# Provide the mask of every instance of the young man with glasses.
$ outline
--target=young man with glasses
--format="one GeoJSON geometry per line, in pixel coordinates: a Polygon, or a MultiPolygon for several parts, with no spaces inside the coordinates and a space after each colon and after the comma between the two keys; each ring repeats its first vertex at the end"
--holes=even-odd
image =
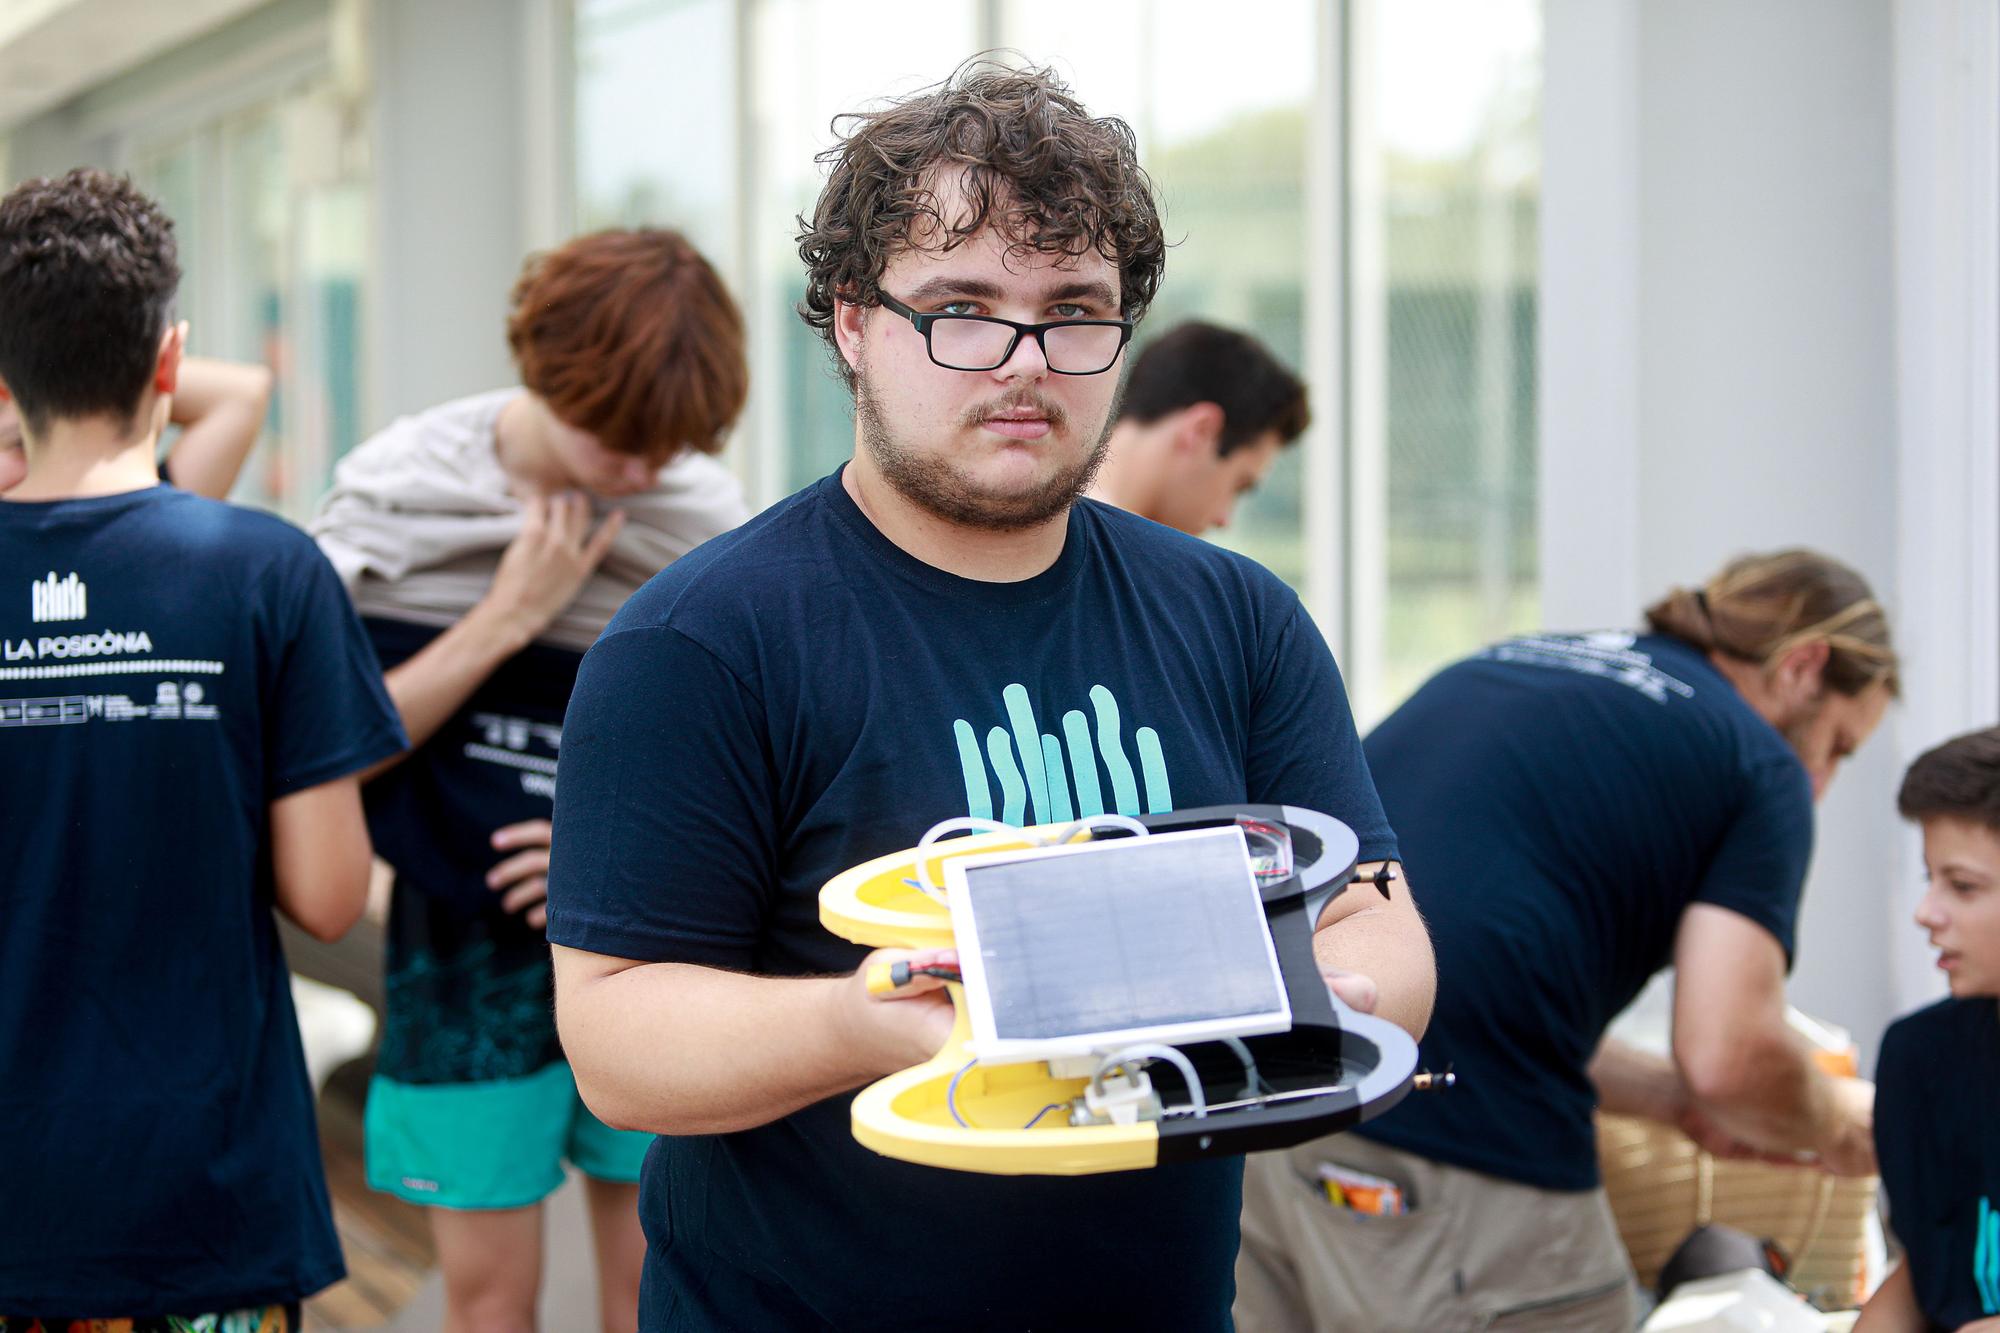
{"type": "MultiPolygon", "coordinates": [[[[1327,811],[1355,826],[1366,862],[1394,858],[1332,659],[1294,594],[1255,564],[1080,497],[1102,452],[1122,348],[1160,281],[1163,233],[1127,126],[1090,117],[1050,75],[974,65],[935,89],[854,120],[800,246],[810,274],[802,315],[825,336],[856,398],[857,451],[843,469],[683,559],[629,600],[585,660],[566,722],[549,898],[560,1030],[583,1096],[609,1123],[662,1133],[647,1161],[640,1211],[650,1239],[641,1328],[1069,1327],[1086,1323],[1227,1329],[1242,1169],[1238,1160],[1080,1178],[1005,1178],[934,1170],[876,1157],[850,1137],[849,1092],[931,1056],[949,1034],[950,1002],[928,982],[878,1000],[864,986],[864,953],[818,925],[817,890],[844,868],[909,845],[938,820],[972,813],[1024,824],[1113,809],[1132,814],[1230,801],[1280,801],[1327,811]]],[[[1399,882],[1392,898],[1344,894],[1321,922],[1319,951],[1342,994],[1420,1032],[1434,984],[1422,925],[1399,882]]]]}

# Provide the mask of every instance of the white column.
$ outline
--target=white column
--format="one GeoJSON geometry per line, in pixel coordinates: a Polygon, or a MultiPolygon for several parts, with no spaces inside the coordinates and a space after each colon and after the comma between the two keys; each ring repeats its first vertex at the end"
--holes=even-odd
{"type": "Polygon", "coordinates": [[[1638,0],[1546,0],[1540,220],[1538,528],[1542,622],[1556,629],[1629,624],[1639,605],[1639,427],[1640,73],[1638,0]]]}
{"type": "MultiPolygon", "coordinates": [[[[1898,450],[1896,633],[1908,664],[1896,737],[1902,763],[1949,736],[2000,720],[2000,13],[1989,0],[1897,0],[1894,11],[1894,106],[1898,450]]],[[[1910,919],[1919,892],[1919,842],[1912,829],[1904,835],[1888,909],[1894,998],[1904,1010],[1943,993],[1930,953],[1910,919]]]]}

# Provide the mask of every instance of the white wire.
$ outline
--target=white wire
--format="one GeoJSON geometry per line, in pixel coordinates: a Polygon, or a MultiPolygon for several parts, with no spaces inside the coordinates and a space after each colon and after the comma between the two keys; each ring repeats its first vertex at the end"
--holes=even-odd
{"type": "Polygon", "coordinates": [[[1043,840],[1043,846],[1055,846],[1065,844],[1079,831],[1107,826],[1122,828],[1139,837],[1149,836],[1151,830],[1134,818],[1120,814],[1105,813],[1087,816],[1074,821],[1043,840]]]}
{"type": "MultiPolygon", "coordinates": [[[[973,816],[949,818],[932,826],[920,839],[916,849],[915,879],[909,882],[934,901],[944,905],[948,901],[943,892],[930,877],[928,858],[923,855],[925,850],[946,835],[959,832],[997,832],[1016,831],[1014,826],[999,821],[973,816]]],[[[1043,837],[1039,844],[1043,846],[1057,846],[1067,843],[1077,832],[1103,827],[1118,827],[1139,836],[1147,836],[1151,831],[1136,819],[1120,814],[1088,815],[1065,826],[1052,835],[1043,837]]]]}
{"type": "Polygon", "coordinates": [[[916,849],[916,886],[928,897],[941,904],[947,903],[946,897],[930,878],[928,859],[923,853],[931,845],[945,835],[956,832],[990,832],[1009,831],[1013,827],[999,821],[972,816],[964,816],[944,820],[932,826],[921,838],[916,849]]]}
{"type": "Polygon", "coordinates": [[[1091,1075],[1090,1087],[1100,1098],[1103,1094],[1102,1077],[1111,1069],[1138,1059],[1163,1059],[1174,1065],[1184,1077],[1191,1101],[1190,1108],[1197,1119],[1206,1117],[1207,1107],[1203,1087],[1192,1063],[1181,1051],[1167,1045],[1147,1043],[1128,1046],[1112,1052],[1101,1059],[1091,1075]]]}

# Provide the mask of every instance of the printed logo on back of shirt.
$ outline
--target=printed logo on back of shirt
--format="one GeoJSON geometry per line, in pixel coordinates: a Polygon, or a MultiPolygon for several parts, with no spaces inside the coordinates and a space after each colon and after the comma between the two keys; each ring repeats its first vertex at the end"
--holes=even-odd
{"type": "Polygon", "coordinates": [[[1506,641],[1474,654],[1474,659],[1523,664],[1597,676],[1628,687],[1657,703],[1665,704],[1670,695],[1692,699],[1696,691],[1689,684],[1659,669],[1648,654],[1636,650],[1634,636],[1623,633],[1598,633],[1586,635],[1553,635],[1527,636],[1506,641]]]}
{"type": "Polygon", "coordinates": [[[59,581],[55,571],[49,571],[45,578],[32,581],[30,587],[32,620],[36,623],[85,619],[87,615],[87,586],[74,571],[59,581]]]}
{"type": "Polygon", "coordinates": [[[1001,698],[1010,727],[994,726],[986,732],[984,754],[972,724],[961,717],[953,725],[970,815],[1014,824],[1066,822],[1082,816],[1115,812],[1129,816],[1170,811],[1174,805],[1160,735],[1151,727],[1140,727],[1132,735],[1140,763],[1137,773],[1125,750],[1119,704],[1110,690],[1098,684],[1088,692],[1096,723],[1094,730],[1082,711],[1070,710],[1061,717],[1063,739],[1041,731],[1025,688],[1016,682],[1004,688],[1001,698]],[[1003,803],[996,815],[988,775],[989,760],[1003,803]],[[1109,805],[1097,773],[1100,758],[1111,788],[1109,805]],[[1139,778],[1145,783],[1142,807],[1139,778]]]}

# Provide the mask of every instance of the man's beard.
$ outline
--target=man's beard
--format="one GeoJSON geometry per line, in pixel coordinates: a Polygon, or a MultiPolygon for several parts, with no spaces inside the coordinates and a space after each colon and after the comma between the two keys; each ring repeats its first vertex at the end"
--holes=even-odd
{"type": "MultiPolygon", "coordinates": [[[[993,532],[1011,532],[1038,526],[1064,513],[1089,486],[1106,456],[1115,410],[1107,411],[1102,431],[1087,454],[1074,465],[1059,469],[1034,489],[1017,495],[997,496],[969,485],[948,457],[917,452],[894,434],[869,390],[867,377],[856,375],[856,410],[862,444],[877,470],[902,497],[935,516],[959,526],[993,532]]],[[[1046,416],[1052,437],[1069,421],[1067,411],[1030,389],[966,411],[958,425],[976,428],[995,412],[1031,405],[1046,416]]]]}

